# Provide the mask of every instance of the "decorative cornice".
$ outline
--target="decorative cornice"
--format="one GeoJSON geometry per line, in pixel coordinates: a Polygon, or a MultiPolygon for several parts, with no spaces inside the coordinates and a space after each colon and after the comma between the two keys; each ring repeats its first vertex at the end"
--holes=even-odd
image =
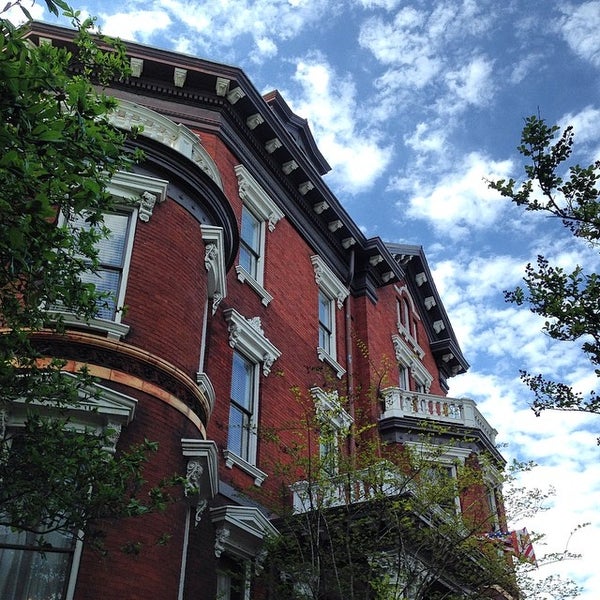
{"type": "Polygon", "coordinates": [[[249,206],[258,218],[269,223],[269,230],[273,231],[278,221],[285,216],[284,214],[266,193],[260,185],[243,165],[238,165],[234,168],[238,181],[239,195],[243,202],[249,206]]]}
{"type": "Polygon", "coordinates": [[[317,254],[310,257],[314,268],[315,276],[315,280],[317,284],[328,296],[336,301],[338,309],[341,309],[344,301],[349,294],[349,291],[335,275],[331,270],[317,254]]]}
{"type": "Polygon", "coordinates": [[[392,337],[392,342],[394,347],[396,359],[405,366],[410,368],[413,376],[418,382],[424,386],[426,391],[429,391],[433,378],[424,366],[421,361],[424,355],[423,350],[415,343],[411,343],[410,347],[399,335],[395,334],[392,337]]]}
{"type": "Polygon", "coordinates": [[[201,231],[203,240],[205,244],[205,265],[208,275],[208,297],[212,299],[212,315],[216,313],[219,304],[227,294],[224,240],[223,228],[219,227],[206,225],[201,225],[201,231]]]}
{"type": "Polygon", "coordinates": [[[141,221],[148,222],[152,214],[156,204],[164,202],[167,196],[168,181],[132,172],[117,171],[113,176],[106,186],[107,191],[114,196],[129,200],[134,200],[138,206],[138,216],[141,221]]]}
{"type": "Polygon", "coordinates": [[[191,160],[215,182],[222,191],[223,188],[218,168],[210,155],[201,144],[198,136],[182,124],[177,124],[170,119],[152,110],[123,99],[119,99],[117,108],[109,116],[110,122],[115,126],[125,130],[130,130],[134,127],[144,127],[140,135],[150,138],[175,150],[191,160]]]}
{"type": "Polygon", "coordinates": [[[246,559],[255,559],[259,554],[265,537],[278,535],[278,531],[258,508],[251,506],[226,505],[221,507],[210,509],[211,522],[216,526],[215,556],[219,556],[224,552],[246,559]]]}
{"type": "Polygon", "coordinates": [[[231,348],[239,349],[251,360],[256,363],[262,363],[262,371],[265,376],[269,374],[274,361],[282,354],[266,337],[262,328],[260,317],[246,318],[244,317],[234,309],[230,308],[223,312],[225,320],[227,321],[229,330],[229,344],[231,348]]]}
{"type": "Polygon", "coordinates": [[[181,438],[183,456],[188,458],[186,470],[185,496],[191,503],[196,504],[195,525],[197,526],[208,503],[218,493],[218,450],[214,441],[209,440],[181,438]]]}

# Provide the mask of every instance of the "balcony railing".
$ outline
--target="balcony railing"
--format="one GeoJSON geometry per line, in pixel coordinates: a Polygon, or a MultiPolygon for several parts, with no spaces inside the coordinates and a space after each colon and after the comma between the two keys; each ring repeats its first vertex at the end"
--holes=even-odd
{"type": "Polygon", "coordinates": [[[476,407],[476,403],[472,399],[462,398],[458,399],[408,391],[395,387],[383,389],[384,410],[380,418],[382,419],[411,417],[470,428],[479,430],[494,446],[497,432],[487,421],[476,407]]]}
{"type": "Polygon", "coordinates": [[[299,481],[290,486],[293,496],[293,508],[295,513],[303,513],[318,509],[322,509],[368,501],[383,496],[395,496],[408,488],[408,479],[400,475],[397,470],[390,467],[387,462],[383,461],[370,467],[353,473],[326,478],[319,482],[299,481]]]}

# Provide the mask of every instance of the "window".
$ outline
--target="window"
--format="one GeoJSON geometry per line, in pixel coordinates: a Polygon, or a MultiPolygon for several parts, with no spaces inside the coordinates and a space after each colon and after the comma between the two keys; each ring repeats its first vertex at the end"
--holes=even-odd
{"type": "Polygon", "coordinates": [[[410,391],[410,369],[405,365],[399,363],[399,387],[401,390],[410,391]]]}
{"type": "Polygon", "coordinates": [[[250,570],[250,565],[249,561],[237,560],[228,556],[222,556],[219,560],[220,564],[220,568],[217,572],[217,600],[249,600],[251,587],[250,570]]]}
{"type": "Polygon", "coordinates": [[[246,318],[232,308],[223,311],[224,317],[228,324],[229,334],[229,345],[234,349],[232,367],[231,391],[228,438],[228,446],[224,453],[227,468],[231,468],[235,464],[255,477],[255,485],[260,485],[267,475],[255,466],[257,451],[257,434],[256,436],[259,398],[259,374],[268,375],[274,362],[282,353],[265,337],[259,317],[246,318]]]}
{"type": "Polygon", "coordinates": [[[457,479],[457,471],[456,466],[446,463],[437,463],[432,465],[426,469],[425,475],[429,484],[428,488],[429,501],[436,503],[445,510],[451,513],[458,514],[461,510],[457,479]]]}
{"type": "Polygon", "coordinates": [[[238,179],[239,194],[243,203],[241,219],[241,225],[239,261],[236,271],[239,280],[248,284],[261,298],[262,303],[267,306],[273,298],[264,288],[264,268],[265,246],[267,231],[274,231],[276,223],[284,216],[281,211],[243,165],[239,165],[234,168],[238,179]]]}
{"type": "Polygon", "coordinates": [[[311,394],[315,402],[316,420],[319,431],[319,455],[321,467],[326,475],[335,476],[338,471],[340,451],[340,439],[344,436],[348,435],[353,419],[342,406],[337,391],[326,392],[319,388],[311,388],[311,394]]]}
{"type": "MultiPolygon", "coordinates": [[[[84,325],[92,329],[105,332],[108,337],[120,339],[127,334],[129,327],[121,322],[121,313],[118,309],[123,306],[127,276],[133,242],[136,219],[146,223],[150,219],[156,204],[166,201],[168,181],[130,172],[116,172],[107,185],[107,191],[118,199],[123,199],[125,205],[129,207],[133,200],[135,208],[128,210],[116,211],[105,214],[105,223],[111,234],[109,238],[100,240],[98,244],[100,267],[97,274],[87,273],[83,280],[96,284],[99,290],[107,292],[112,296],[99,305],[97,318],[83,323],[74,316],[67,313],[63,314],[64,322],[68,324],[84,325]]],[[[82,228],[87,226],[83,217],[72,221],[72,226],[82,228]]],[[[60,306],[54,306],[51,310],[60,311],[60,306]]]]}
{"type": "Polygon", "coordinates": [[[256,421],[256,404],[258,388],[257,371],[257,366],[239,353],[234,351],[231,384],[228,441],[227,446],[229,450],[248,462],[253,464],[255,455],[256,421]]]}
{"type": "Polygon", "coordinates": [[[410,390],[410,376],[414,380],[417,392],[428,393],[433,380],[432,376],[428,371],[422,361],[424,353],[420,354],[415,350],[415,346],[400,335],[395,334],[391,336],[399,371],[399,388],[407,391],[410,390]]]}
{"type": "Polygon", "coordinates": [[[67,588],[73,566],[77,541],[75,535],[62,532],[52,532],[45,535],[44,540],[46,544],[42,553],[37,543],[39,535],[31,532],[14,532],[4,526],[0,526],[0,597],[4,600],[35,600],[58,599],[67,597],[67,588]]]}
{"type": "Polygon", "coordinates": [[[498,505],[498,498],[495,487],[492,483],[487,483],[486,488],[486,496],[489,508],[490,518],[490,530],[495,531],[500,530],[500,523],[498,505]]]}
{"type": "MultiPolygon", "coordinates": [[[[117,309],[123,305],[125,292],[125,275],[131,253],[132,223],[132,213],[116,212],[104,214],[104,224],[110,232],[109,236],[98,241],[96,247],[98,253],[99,267],[95,273],[87,272],[82,275],[82,280],[94,284],[98,292],[108,295],[103,300],[99,301],[97,317],[102,319],[113,320],[121,320],[117,309]]],[[[88,225],[83,217],[79,217],[71,222],[74,228],[83,229],[88,225]]]]}
{"type": "Polygon", "coordinates": [[[319,346],[333,358],[335,359],[336,355],[335,332],[335,322],[334,303],[323,291],[319,290],[319,346]]]}
{"type": "Polygon", "coordinates": [[[346,371],[337,361],[336,332],[336,309],[341,309],[349,291],[340,281],[320,257],[315,255],[310,258],[315,272],[315,280],[318,286],[318,342],[317,353],[319,360],[327,363],[335,370],[337,377],[341,378],[346,371]]]}
{"type": "Polygon", "coordinates": [[[264,246],[262,242],[262,230],[260,221],[244,206],[242,210],[240,247],[239,265],[244,268],[251,277],[258,281],[262,273],[262,269],[259,270],[259,266],[262,267],[261,261],[262,261],[261,251],[264,246]]]}
{"type": "MultiPolygon", "coordinates": [[[[46,543],[41,554],[38,543],[40,534],[22,531],[18,533],[0,524],[0,599],[5,600],[69,600],[73,598],[79,559],[82,544],[77,534],[65,531],[50,531],[43,536],[46,543]]],[[[80,390],[80,403],[56,409],[56,415],[68,419],[69,427],[79,431],[85,431],[92,435],[110,430],[112,447],[107,448],[107,460],[115,449],[122,427],[132,421],[137,400],[96,383],[80,390]]],[[[8,442],[13,450],[24,441],[23,431],[25,422],[35,405],[20,401],[10,403],[9,410],[0,415],[0,420],[5,430],[3,441],[8,442]]],[[[46,414],[52,415],[53,407],[46,406],[46,414]]],[[[45,521],[40,514],[40,523],[45,521]]]]}

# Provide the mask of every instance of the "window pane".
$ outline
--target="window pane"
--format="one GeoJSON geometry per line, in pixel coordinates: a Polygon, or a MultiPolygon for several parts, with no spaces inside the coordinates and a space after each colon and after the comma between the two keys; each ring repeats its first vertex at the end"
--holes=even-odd
{"type": "Polygon", "coordinates": [[[249,412],[252,412],[253,375],[254,369],[254,365],[239,354],[234,352],[232,373],[231,392],[231,399],[235,401],[237,405],[249,412]]]}
{"type": "Polygon", "coordinates": [[[36,550],[37,534],[22,532],[16,533],[5,527],[0,527],[0,597],[4,600],[61,600],[64,596],[70,571],[75,540],[75,535],[56,532],[45,535],[45,541],[51,544],[51,548],[45,548],[43,555],[36,550]],[[11,548],[3,547],[10,544],[11,548]]]}
{"type": "Polygon", "coordinates": [[[254,253],[259,254],[260,248],[260,231],[261,225],[259,220],[245,207],[243,207],[242,212],[241,235],[242,240],[244,241],[247,247],[254,251],[254,253]]]}
{"type": "Polygon", "coordinates": [[[109,237],[100,241],[98,245],[99,257],[100,263],[104,266],[122,267],[123,263],[128,227],[129,215],[125,214],[114,214],[110,213],[104,215],[105,226],[111,231],[109,237]]]}
{"type": "Polygon", "coordinates": [[[110,297],[106,298],[98,304],[97,317],[110,320],[115,318],[116,310],[116,301],[120,286],[121,275],[121,271],[112,271],[101,269],[96,273],[83,273],[81,277],[82,281],[94,284],[98,292],[105,293],[111,293],[110,297]]]}
{"type": "Polygon", "coordinates": [[[324,294],[321,291],[319,294],[319,321],[324,327],[330,331],[332,330],[331,323],[331,300],[324,294]]]}
{"type": "Polygon", "coordinates": [[[243,447],[244,415],[242,411],[231,403],[230,408],[229,421],[228,438],[228,442],[227,446],[229,450],[244,458],[243,453],[243,447]]]}
{"type": "Polygon", "coordinates": [[[407,390],[407,392],[410,388],[409,369],[403,365],[399,365],[399,385],[400,389],[407,390]]]}
{"type": "MultiPolygon", "coordinates": [[[[103,319],[111,320],[115,318],[116,312],[116,303],[119,294],[122,278],[129,225],[131,215],[124,213],[105,213],[104,218],[104,224],[110,231],[109,237],[98,241],[96,246],[100,265],[97,273],[83,273],[81,277],[82,281],[95,284],[98,292],[111,294],[111,296],[98,304],[98,311],[96,316],[103,319]]],[[[72,221],[74,227],[81,228],[87,227],[85,220],[80,216],[72,221]]]]}
{"type": "Polygon", "coordinates": [[[256,279],[257,277],[257,264],[258,266],[257,258],[251,251],[244,246],[242,241],[242,243],[240,246],[240,254],[239,263],[246,271],[249,274],[256,279]]]}
{"type": "Polygon", "coordinates": [[[253,424],[255,377],[255,364],[236,352],[234,352],[233,359],[228,437],[228,449],[249,462],[254,458],[250,454],[251,429],[253,424]]]}

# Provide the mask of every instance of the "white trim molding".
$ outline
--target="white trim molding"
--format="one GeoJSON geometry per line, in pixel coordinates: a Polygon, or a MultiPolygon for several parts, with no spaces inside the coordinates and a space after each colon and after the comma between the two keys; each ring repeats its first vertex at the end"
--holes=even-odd
{"type": "Polygon", "coordinates": [[[409,347],[405,341],[397,334],[392,334],[392,341],[394,348],[396,360],[403,365],[410,368],[412,376],[418,383],[422,385],[427,393],[429,392],[431,385],[433,381],[433,377],[424,366],[421,361],[421,355],[414,349],[409,347]]]}
{"type": "Polygon", "coordinates": [[[223,450],[223,451],[223,456],[225,460],[225,466],[230,469],[235,465],[254,478],[254,484],[259,488],[267,478],[268,474],[239,456],[235,453],[227,449],[223,450]]]}
{"type": "Polygon", "coordinates": [[[328,392],[318,387],[314,387],[309,390],[315,402],[317,417],[320,421],[325,420],[330,421],[333,426],[340,432],[347,432],[350,428],[354,420],[350,414],[343,408],[339,399],[339,395],[336,390],[328,392]]]}
{"type": "Polygon", "coordinates": [[[329,267],[328,267],[320,256],[315,255],[311,257],[311,262],[314,268],[315,276],[315,280],[320,289],[333,300],[335,300],[338,309],[341,309],[344,301],[349,294],[348,288],[340,281],[329,267]]]}
{"type": "Polygon", "coordinates": [[[264,539],[269,536],[275,536],[279,534],[278,530],[274,526],[258,508],[250,506],[228,505],[210,509],[211,520],[216,529],[214,556],[219,557],[224,552],[243,559],[252,560],[259,556],[264,539]]]}
{"type": "Polygon", "coordinates": [[[208,296],[212,301],[212,316],[216,313],[219,304],[227,296],[225,256],[223,228],[217,226],[201,225],[201,231],[203,240],[205,244],[205,267],[208,274],[208,296]]]}
{"type": "Polygon", "coordinates": [[[280,210],[246,168],[241,164],[234,167],[238,182],[239,195],[242,200],[260,220],[268,222],[269,231],[273,231],[278,221],[284,217],[284,213],[280,210]]]}
{"type": "Polygon", "coordinates": [[[223,312],[225,320],[227,321],[229,330],[229,345],[231,348],[238,349],[252,361],[258,363],[262,363],[262,369],[263,375],[267,376],[270,372],[273,363],[281,356],[281,352],[267,339],[262,328],[260,317],[246,318],[232,308],[228,308],[223,312]]]}
{"type": "Polygon", "coordinates": [[[167,195],[168,181],[153,177],[148,176],[133,172],[118,171],[113,176],[106,186],[106,190],[112,195],[116,197],[134,201],[138,209],[138,216],[141,221],[148,222],[152,215],[155,204],[165,202],[167,195]]]}
{"type": "Polygon", "coordinates": [[[215,442],[211,440],[183,438],[181,440],[183,456],[187,458],[185,495],[189,502],[196,505],[195,518],[195,527],[200,522],[202,514],[206,508],[208,503],[218,492],[218,450],[215,442]]]}
{"type": "Polygon", "coordinates": [[[157,141],[162,144],[173,149],[192,161],[217,184],[222,191],[223,187],[219,171],[215,162],[202,145],[199,136],[182,124],[178,124],[166,117],[150,109],[126,100],[119,99],[117,108],[109,114],[109,121],[115,126],[125,130],[130,130],[135,127],[142,127],[141,135],[157,141]]]}

